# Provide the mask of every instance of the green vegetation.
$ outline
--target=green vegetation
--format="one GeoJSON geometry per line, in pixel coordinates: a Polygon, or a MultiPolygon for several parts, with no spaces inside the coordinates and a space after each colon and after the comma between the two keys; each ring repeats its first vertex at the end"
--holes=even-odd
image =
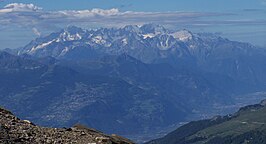
{"type": "Polygon", "coordinates": [[[169,134],[163,138],[149,142],[149,144],[161,144],[165,143],[172,144],[204,144],[248,144],[262,144],[266,143],[266,107],[258,104],[259,105],[253,105],[242,108],[236,113],[232,116],[218,117],[212,119],[192,122],[179,128],[175,131],[169,134]]]}

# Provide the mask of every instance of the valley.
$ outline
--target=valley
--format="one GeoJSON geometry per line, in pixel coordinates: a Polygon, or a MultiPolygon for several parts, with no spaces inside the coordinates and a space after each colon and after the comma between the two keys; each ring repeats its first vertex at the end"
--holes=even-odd
{"type": "Polygon", "coordinates": [[[146,24],[141,26],[129,25],[122,28],[103,28],[88,30],[73,26],[68,27],[43,37],[38,38],[21,48],[11,50],[7,49],[0,53],[0,60],[1,105],[11,110],[20,117],[30,120],[39,125],[56,127],[71,126],[77,123],[81,123],[89,127],[93,127],[107,133],[116,133],[131,139],[137,142],[141,142],[160,137],[190,121],[209,118],[218,115],[225,115],[235,111],[242,106],[254,103],[265,98],[266,87],[265,82],[266,78],[264,74],[266,61],[266,51],[247,43],[232,41],[214,34],[206,33],[193,33],[188,30],[181,30],[175,31],[167,29],[160,25],[146,24]]]}

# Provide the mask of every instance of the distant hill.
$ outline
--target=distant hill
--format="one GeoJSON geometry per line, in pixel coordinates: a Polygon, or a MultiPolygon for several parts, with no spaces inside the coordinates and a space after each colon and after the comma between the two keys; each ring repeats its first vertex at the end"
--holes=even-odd
{"type": "Polygon", "coordinates": [[[185,125],[170,133],[162,138],[151,141],[145,144],[242,144],[246,143],[257,144],[262,144],[266,143],[266,108],[265,104],[266,101],[262,101],[260,104],[252,105],[241,108],[238,112],[232,115],[224,116],[225,117],[218,116],[211,119],[191,122],[185,125]]]}

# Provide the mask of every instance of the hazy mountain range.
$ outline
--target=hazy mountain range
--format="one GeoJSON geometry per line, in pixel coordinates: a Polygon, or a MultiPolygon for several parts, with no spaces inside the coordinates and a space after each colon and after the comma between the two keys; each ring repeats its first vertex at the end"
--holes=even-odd
{"type": "Polygon", "coordinates": [[[133,136],[159,132],[163,129],[170,127],[174,127],[180,123],[188,121],[194,117],[209,114],[204,111],[217,107],[234,103],[234,95],[263,91],[266,89],[266,77],[264,73],[266,69],[266,51],[246,43],[231,41],[214,34],[206,33],[193,33],[187,30],[181,30],[177,31],[169,30],[160,25],[148,24],[141,26],[130,25],[123,28],[103,28],[87,30],[72,26],[44,37],[37,38],[21,48],[13,50],[8,49],[0,53],[0,92],[1,104],[20,116],[31,120],[38,124],[46,126],[70,126],[76,123],[80,123],[107,132],[133,136]]]}

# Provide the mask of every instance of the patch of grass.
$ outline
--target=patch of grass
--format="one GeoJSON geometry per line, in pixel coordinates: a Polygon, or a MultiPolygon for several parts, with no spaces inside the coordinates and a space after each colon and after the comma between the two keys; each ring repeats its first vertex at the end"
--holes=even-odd
{"type": "Polygon", "coordinates": [[[252,108],[244,111],[240,111],[238,116],[230,120],[217,125],[215,125],[200,131],[193,135],[188,138],[189,139],[194,139],[198,137],[201,137],[206,138],[208,139],[204,140],[205,142],[213,138],[218,137],[224,138],[229,136],[232,137],[236,137],[250,131],[261,129],[266,129],[266,124],[265,126],[266,120],[266,107],[259,109],[254,109],[252,108]]]}

